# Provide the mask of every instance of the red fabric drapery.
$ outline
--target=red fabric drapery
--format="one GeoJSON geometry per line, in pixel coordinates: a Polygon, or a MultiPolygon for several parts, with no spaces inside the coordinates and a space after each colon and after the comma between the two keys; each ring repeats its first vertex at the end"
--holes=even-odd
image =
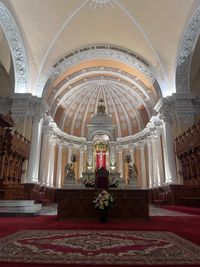
{"type": "Polygon", "coordinates": [[[106,153],[104,152],[97,152],[96,155],[96,167],[97,169],[102,167],[105,168],[106,168],[106,153]]]}

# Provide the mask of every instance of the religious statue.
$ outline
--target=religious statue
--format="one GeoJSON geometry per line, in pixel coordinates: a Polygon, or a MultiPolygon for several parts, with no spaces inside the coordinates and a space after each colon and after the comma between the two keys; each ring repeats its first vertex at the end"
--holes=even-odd
{"type": "Polygon", "coordinates": [[[137,179],[138,181],[138,172],[137,168],[135,164],[131,165],[129,165],[128,168],[128,184],[130,184],[134,186],[137,186],[138,182],[137,179]]]}
{"type": "Polygon", "coordinates": [[[65,171],[64,169],[65,173],[65,178],[69,179],[73,178],[74,180],[74,176],[75,176],[72,163],[67,163],[66,167],[65,165],[65,171]]]}
{"type": "Polygon", "coordinates": [[[131,178],[136,179],[138,178],[138,172],[137,168],[135,164],[131,165],[129,165],[128,168],[128,178],[131,179],[131,178]]]}

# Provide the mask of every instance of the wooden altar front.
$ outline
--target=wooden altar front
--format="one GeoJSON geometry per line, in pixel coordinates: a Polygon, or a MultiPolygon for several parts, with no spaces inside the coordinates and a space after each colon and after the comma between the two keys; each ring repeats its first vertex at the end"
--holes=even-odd
{"type": "MultiPolygon", "coordinates": [[[[93,199],[103,190],[93,189],[68,189],[64,188],[62,189],[56,189],[55,194],[56,200],[58,204],[58,213],[57,217],[59,220],[76,219],[99,219],[99,211],[94,208],[93,199]]],[[[113,195],[114,199],[114,205],[110,211],[109,216],[111,220],[117,219],[124,220],[148,220],[149,218],[148,190],[142,189],[130,189],[109,189],[108,191],[113,195]]]]}

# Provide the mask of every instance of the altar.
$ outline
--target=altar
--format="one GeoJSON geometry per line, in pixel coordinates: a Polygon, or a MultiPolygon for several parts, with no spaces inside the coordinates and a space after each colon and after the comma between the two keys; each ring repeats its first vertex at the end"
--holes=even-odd
{"type": "MultiPolygon", "coordinates": [[[[93,201],[102,190],[90,188],[63,188],[55,190],[55,194],[56,200],[58,204],[58,212],[57,219],[61,220],[82,219],[80,220],[89,219],[99,219],[99,211],[95,209],[93,201]]],[[[107,191],[113,195],[114,199],[114,204],[112,208],[109,213],[109,220],[148,220],[149,218],[148,189],[132,189],[129,187],[126,188],[109,188],[107,191]]]]}

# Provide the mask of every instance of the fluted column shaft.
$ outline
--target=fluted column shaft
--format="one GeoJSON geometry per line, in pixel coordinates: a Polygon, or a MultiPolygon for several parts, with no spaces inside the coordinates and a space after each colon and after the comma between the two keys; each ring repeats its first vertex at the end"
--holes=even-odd
{"type": "Polygon", "coordinates": [[[50,139],[49,148],[49,157],[48,172],[48,186],[53,187],[54,185],[54,168],[55,152],[55,141],[51,141],[50,139]]]}
{"type": "Polygon", "coordinates": [[[153,186],[156,187],[158,186],[158,165],[157,150],[156,138],[154,136],[152,139],[152,147],[153,163],[153,186]]]}
{"type": "Polygon", "coordinates": [[[72,146],[70,145],[68,145],[67,149],[68,147],[68,163],[71,163],[72,151],[72,146]]]}
{"type": "Polygon", "coordinates": [[[87,167],[89,171],[92,171],[93,169],[93,157],[92,142],[91,144],[87,144],[87,162],[88,166],[87,167]]]}
{"type": "Polygon", "coordinates": [[[134,148],[133,146],[130,150],[130,154],[132,159],[132,164],[136,163],[135,162],[135,157],[134,148]]]}
{"type": "Polygon", "coordinates": [[[31,145],[29,161],[28,168],[27,179],[26,177],[25,183],[38,183],[39,164],[40,156],[41,143],[42,125],[42,120],[39,118],[35,118],[33,122],[32,128],[32,132],[31,145]]]}
{"type": "Polygon", "coordinates": [[[177,183],[177,177],[175,161],[174,148],[171,130],[171,126],[169,122],[167,121],[164,122],[163,133],[163,137],[164,146],[163,144],[164,149],[165,175],[165,179],[166,183],[177,183]]]}
{"type": "Polygon", "coordinates": [[[58,152],[57,163],[56,178],[55,186],[57,187],[61,187],[62,170],[62,156],[63,146],[62,144],[58,144],[58,152]]]}
{"type": "Polygon", "coordinates": [[[140,145],[140,151],[141,167],[141,174],[142,188],[147,188],[147,184],[146,169],[146,165],[145,156],[144,149],[144,145],[140,145]]]}
{"type": "Polygon", "coordinates": [[[110,149],[110,166],[111,170],[114,170],[116,165],[116,147],[115,146],[111,146],[110,149]]]}
{"type": "Polygon", "coordinates": [[[47,160],[48,154],[48,140],[49,138],[48,133],[47,131],[43,133],[42,144],[41,154],[40,169],[40,181],[42,185],[46,185],[47,181],[48,167],[48,158],[47,160]]]}
{"type": "Polygon", "coordinates": [[[118,153],[119,163],[118,163],[120,175],[121,179],[123,176],[123,161],[122,150],[119,150],[118,153]]]}
{"type": "Polygon", "coordinates": [[[148,150],[148,161],[149,165],[148,163],[149,170],[148,168],[149,176],[149,188],[152,188],[153,186],[153,168],[152,153],[152,144],[150,140],[147,144],[148,150]]]}
{"type": "Polygon", "coordinates": [[[162,149],[161,144],[160,133],[156,138],[157,155],[157,159],[158,175],[157,184],[158,186],[162,186],[164,183],[164,176],[163,161],[162,149]]]}
{"type": "Polygon", "coordinates": [[[79,168],[79,177],[82,178],[83,168],[83,163],[84,149],[82,148],[80,148],[80,153],[79,168]]]}

